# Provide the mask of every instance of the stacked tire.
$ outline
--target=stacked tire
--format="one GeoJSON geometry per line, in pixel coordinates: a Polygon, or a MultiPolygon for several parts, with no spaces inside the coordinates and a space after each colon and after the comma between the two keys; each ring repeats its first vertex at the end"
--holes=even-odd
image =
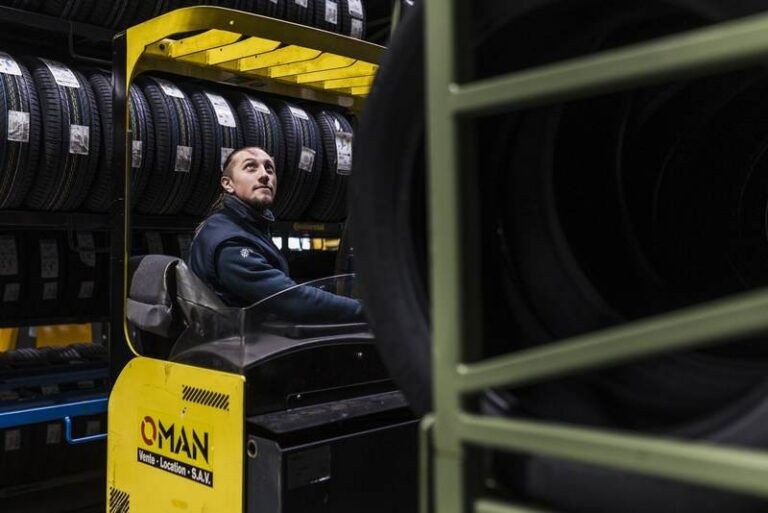
{"type": "Polygon", "coordinates": [[[137,204],[137,211],[146,214],[178,214],[183,210],[201,172],[202,152],[201,132],[198,118],[191,100],[177,85],[163,78],[142,76],[135,81],[147,98],[156,133],[154,159],[154,169],[145,192],[137,204]]]}
{"type": "Polygon", "coordinates": [[[26,60],[40,97],[42,120],[42,154],[34,186],[27,196],[25,205],[36,210],[75,210],[82,204],[88,193],[97,168],[101,141],[101,130],[99,113],[94,94],[89,82],[80,72],[56,61],[33,57],[26,60]]]}
{"type": "Polygon", "coordinates": [[[263,148],[273,159],[278,173],[285,168],[285,143],[280,120],[273,108],[269,104],[254,96],[244,93],[235,93],[231,97],[236,107],[244,138],[244,146],[263,148]]]}
{"type": "Polygon", "coordinates": [[[0,208],[17,208],[22,206],[29,190],[33,183],[38,165],[40,140],[42,133],[42,123],[37,90],[27,67],[6,53],[0,53],[0,208]]]}
{"type": "Polygon", "coordinates": [[[352,170],[353,127],[347,118],[337,112],[326,110],[320,110],[315,115],[320,133],[324,157],[322,163],[320,171],[321,175],[317,190],[308,208],[306,217],[316,220],[331,222],[341,221],[346,217],[347,199],[347,183],[352,170]]]}
{"type": "Polygon", "coordinates": [[[278,192],[272,209],[279,219],[290,220],[299,219],[309,205],[320,181],[323,155],[321,150],[320,135],[316,121],[310,113],[300,106],[277,99],[273,104],[280,120],[286,148],[286,162],[283,171],[278,170],[278,192]]]}
{"type": "Polygon", "coordinates": [[[219,195],[221,171],[224,163],[231,152],[243,146],[242,130],[233,107],[225,97],[212,91],[195,86],[187,86],[185,89],[195,109],[201,136],[202,156],[200,170],[189,198],[184,206],[184,212],[191,215],[200,216],[206,213],[219,195]]]}
{"type": "MultiPolygon", "coordinates": [[[[138,86],[131,85],[128,104],[129,116],[128,130],[131,138],[130,145],[131,191],[130,190],[131,203],[134,207],[146,187],[154,164],[155,138],[154,126],[148,102],[138,86]]],[[[112,200],[113,174],[114,167],[113,158],[113,119],[111,74],[98,70],[91,70],[87,75],[93,88],[101,116],[102,123],[101,130],[103,143],[99,157],[98,173],[86,203],[88,209],[95,212],[108,212],[112,200]]]]}

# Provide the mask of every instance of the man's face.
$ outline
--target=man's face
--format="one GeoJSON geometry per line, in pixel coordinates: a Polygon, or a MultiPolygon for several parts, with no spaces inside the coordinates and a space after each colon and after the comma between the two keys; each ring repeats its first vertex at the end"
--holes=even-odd
{"type": "Polygon", "coordinates": [[[224,175],[221,179],[221,184],[225,191],[236,196],[244,202],[260,210],[266,209],[272,205],[276,193],[277,179],[273,160],[267,153],[258,148],[247,148],[234,155],[231,164],[231,176],[224,175]]]}

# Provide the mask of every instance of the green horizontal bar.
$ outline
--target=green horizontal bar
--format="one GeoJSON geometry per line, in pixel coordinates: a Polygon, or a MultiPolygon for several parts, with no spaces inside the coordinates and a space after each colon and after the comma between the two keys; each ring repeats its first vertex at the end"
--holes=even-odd
{"type": "Polygon", "coordinates": [[[449,88],[452,94],[453,112],[479,114],[489,111],[518,109],[535,105],[575,99],[680,78],[685,78],[740,68],[768,56],[768,15],[760,14],[737,20],[625,47],[609,50],[540,67],[462,85],[452,84],[449,88]]]}
{"type": "Polygon", "coordinates": [[[494,387],[528,384],[545,378],[612,365],[642,356],[650,356],[719,341],[727,338],[736,338],[768,330],[768,289],[751,292],[603,330],[503,356],[495,357],[478,363],[458,365],[457,375],[460,391],[469,392],[494,387]]]}
{"type": "Polygon", "coordinates": [[[768,498],[768,454],[753,449],[747,450],[728,448],[704,443],[645,436],[621,434],[609,431],[564,426],[540,422],[465,415],[458,416],[460,435],[465,442],[481,445],[604,466],[626,471],[646,474],[746,493],[768,498]]]}
{"type": "Polygon", "coordinates": [[[484,499],[476,500],[474,509],[475,513],[548,513],[543,510],[521,506],[502,503],[495,501],[484,499]]]}

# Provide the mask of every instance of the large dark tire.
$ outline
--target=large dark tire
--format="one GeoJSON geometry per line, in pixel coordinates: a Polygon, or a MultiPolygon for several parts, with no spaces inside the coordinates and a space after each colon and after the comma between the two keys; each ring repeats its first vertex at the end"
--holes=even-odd
{"type": "Polygon", "coordinates": [[[421,15],[406,17],[383,59],[365,108],[355,146],[354,163],[350,184],[350,216],[354,222],[352,236],[356,254],[356,263],[367,314],[376,334],[379,350],[385,363],[415,411],[425,413],[431,410],[431,357],[429,343],[429,327],[424,246],[425,233],[412,233],[417,223],[425,224],[417,217],[424,214],[424,207],[413,207],[424,203],[417,195],[424,190],[424,128],[423,45],[417,38],[421,28],[421,15]],[[383,134],[391,134],[395,142],[383,134]]]}
{"type": "Polygon", "coordinates": [[[278,183],[277,194],[273,207],[274,214],[281,220],[297,220],[301,218],[312,199],[320,180],[323,156],[317,124],[312,115],[302,108],[284,101],[274,101],[273,105],[280,119],[286,147],[286,164],[283,170],[277,169],[278,183]]]}
{"type": "Polygon", "coordinates": [[[39,94],[43,126],[43,153],[34,187],[27,196],[26,203],[30,208],[41,210],[75,210],[83,203],[93,180],[98,162],[101,140],[100,118],[94,94],[89,82],[79,71],[69,69],[60,63],[29,57],[26,61],[30,69],[39,94]],[[69,84],[78,86],[59,85],[48,65],[61,70],[69,84]]]}
{"type": "Polygon", "coordinates": [[[184,208],[184,212],[191,215],[200,216],[207,212],[220,194],[221,190],[220,182],[222,165],[231,152],[243,146],[242,127],[238,121],[234,108],[226,99],[217,93],[194,86],[186,86],[185,89],[195,109],[202,133],[202,163],[200,173],[189,198],[184,208]]]}
{"type": "Polygon", "coordinates": [[[259,99],[244,93],[236,93],[230,97],[236,107],[239,120],[242,127],[244,147],[259,147],[273,157],[278,176],[286,166],[285,155],[285,144],[280,121],[276,113],[270,106],[259,99]]]}
{"type": "Polygon", "coordinates": [[[177,214],[182,210],[188,199],[201,168],[202,150],[200,127],[192,104],[188,96],[170,82],[150,77],[139,77],[136,82],[148,100],[155,129],[155,143],[154,170],[144,193],[137,203],[137,211],[147,214],[177,214]],[[166,94],[160,84],[165,85],[178,96],[166,94]]]}
{"type": "Polygon", "coordinates": [[[17,62],[22,75],[0,74],[0,136],[0,189],[0,208],[16,208],[22,205],[33,182],[38,167],[40,144],[42,129],[40,109],[37,91],[31,76],[26,67],[17,62]],[[28,115],[28,123],[25,131],[23,118],[20,126],[18,117],[24,118],[28,115]],[[11,117],[15,125],[10,126],[11,117]]]}
{"type": "Polygon", "coordinates": [[[314,220],[329,222],[336,222],[341,221],[346,217],[347,205],[347,186],[348,178],[351,173],[353,129],[351,124],[344,116],[337,112],[326,110],[322,110],[315,113],[322,141],[324,155],[321,179],[314,197],[307,211],[308,217],[314,220]]]}
{"type": "MultiPolygon", "coordinates": [[[[615,165],[616,133],[621,135],[632,94],[664,97],[656,91],[642,91],[488,119],[477,125],[477,174],[470,177],[483,192],[481,205],[483,248],[500,248],[499,254],[483,255],[482,273],[485,338],[495,340],[500,353],[603,327],[652,311],[633,310],[617,299],[615,275],[630,283],[632,294],[642,281],[626,274],[635,268],[601,269],[607,255],[596,255],[594,249],[617,257],[613,226],[619,216],[605,216],[613,198],[587,195],[595,190],[610,191],[607,165],[615,165]],[[576,244],[576,233],[586,238],[576,244]]],[[[417,411],[427,411],[431,407],[429,338],[424,241],[423,56],[420,6],[401,25],[380,69],[361,126],[352,182],[352,214],[357,226],[377,228],[354,231],[358,268],[367,309],[385,362],[417,411]]],[[[557,421],[654,432],[721,443],[762,447],[768,442],[764,342],[756,345],[676,355],[565,381],[538,385],[514,392],[513,405],[502,412],[557,421]]],[[[586,2],[570,8],[566,2],[498,2],[478,42],[477,77],[487,77],[705,24],[768,8],[768,2],[674,1],[645,4],[641,10],[615,9],[606,2],[586,2]],[[552,32],[560,34],[558,41],[545,41],[552,32]],[[490,48],[511,49],[501,56],[490,48]]],[[[522,458],[501,457],[495,480],[551,509],[585,512],[636,512],[763,511],[765,504],[753,498],[533,456],[522,458]]],[[[749,183],[732,165],[748,165],[752,174],[767,145],[762,131],[764,111],[742,93],[742,75],[718,87],[717,104],[726,93],[751,109],[725,125],[719,115],[690,116],[674,130],[684,136],[654,137],[680,152],[675,156],[659,151],[658,161],[669,162],[672,180],[696,179],[689,192],[710,191],[698,184],[729,176],[740,185],[749,183]],[[704,118],[720,120],[706,131],[697,128],[704,118]],[[687,139],[693,132],[705,144],[697,150],[687,139]]],[[[690,237],[678,218],[675,237],[690,237]]],[[[647,286],[637,291],[645,298],[657,294],[647,286]]],[[[647,146],[637,144],[636,152],[648,153],[647,146]]],[[[648,173],[659,172],[652,166],[639,166],[648,173]]],[[[673,196],[664,199],[670,211],[673,196]]],[[[678,298],[663,298],[678,306],[678,298]]],[[[640,102],[641,112],[652,104],[640,102]]]]}

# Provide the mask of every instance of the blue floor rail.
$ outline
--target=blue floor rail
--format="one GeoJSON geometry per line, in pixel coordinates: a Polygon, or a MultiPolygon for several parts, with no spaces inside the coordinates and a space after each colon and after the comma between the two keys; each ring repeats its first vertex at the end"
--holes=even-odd
{"type": "Polygon", "coordinates": [[[0,429],[10,428],[39,423],[59,420],[65,422],[66,436],[67,442],[74,444],[89,442],[106,438],[106,434],[100,434],[77,438],[71,438],[71,418],[97,414],[107,412],[108,396],[84,400],[75,401],[58,404],[49,404],[35,407],[31,406],[27,408],[4,412],[0,412],[0,429]]]}

